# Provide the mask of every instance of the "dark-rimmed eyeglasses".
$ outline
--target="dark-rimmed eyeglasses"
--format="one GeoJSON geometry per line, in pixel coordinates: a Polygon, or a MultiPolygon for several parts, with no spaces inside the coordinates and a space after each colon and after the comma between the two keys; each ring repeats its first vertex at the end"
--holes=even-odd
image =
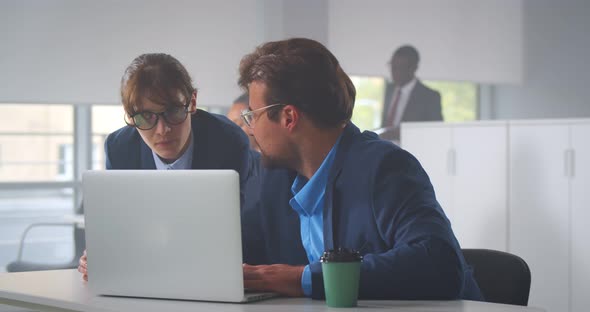
{"type": "Polygon", "coordinates": [[[252,110],[248,109],[242,110],[241,115],[242,118],[246,124],[249,128],[252,128],[252,122],[254,118],[254,113],[263,111],[273,107],[279,106],[283,106],[286,104],[275,103],[277,104],[272,104],[258,109],[252,110]]]}
{"type": "Polygon", "coordinates": [[[185,105],[176,105],[168,107],[165,111],[159,113],[148,111],[144,111],[138,112],[130,116],[125,115],[125,121],[127,125],[135,127],[141,130],[150,130],[156,126],[161,116],[168,125],[176,125],[180,124],[185,121],[188,115],[190,102],[185,105]]]}

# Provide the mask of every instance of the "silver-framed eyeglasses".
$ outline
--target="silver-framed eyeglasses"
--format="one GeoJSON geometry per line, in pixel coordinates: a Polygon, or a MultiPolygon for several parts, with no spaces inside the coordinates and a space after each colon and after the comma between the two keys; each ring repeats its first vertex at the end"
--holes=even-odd
{"type": "Polygon", "coordinates": [[[144,111],[138,112],[130,116],[125,115],[125,121],[127,125],[135,127],[141,130],[150,130],[156,126],[161,116],[168,125],[176,125],[180,124],[185,121],[188,115],[189,108],[190,102],[185,105],[174,105],[169,107],[164,111],[159,113],[148,111],[144,111]]]}
{"type": "Polygon", "coordinates": [[[277,104],[272,104],[258,109],[252,110],[248,109],[242,110],[241,115],[242,118],[248,127],[252,128],[252,122],[254,118],[254,113],[263,111],[273,107],[280,106],[285,106],[285,104],[275,103],[277,104]]]}

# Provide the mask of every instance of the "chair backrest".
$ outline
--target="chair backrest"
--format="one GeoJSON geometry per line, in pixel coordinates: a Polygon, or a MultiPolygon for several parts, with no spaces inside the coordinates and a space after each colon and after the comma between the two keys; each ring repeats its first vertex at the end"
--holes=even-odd
{"type": "Polygon", "coordinates": [[[462,249],[463,254],[467,264],[473,268],[474,276],[483,294],[485,301],[490,302],[527,306],[530,291],[531,275],[529,268],[525,261],[521,258],[515,255],[501,251],[482,249],[462,249]]]}

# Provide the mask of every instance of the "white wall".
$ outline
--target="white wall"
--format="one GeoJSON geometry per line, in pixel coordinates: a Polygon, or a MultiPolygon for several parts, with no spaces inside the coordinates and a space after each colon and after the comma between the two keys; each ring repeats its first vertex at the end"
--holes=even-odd
{"type": "Polygon", "coordinates": [[[199,90],[199,104],[204,106],[227,105],[240,93],[237,83],[238,65],[242,56],[264,41],[266,21],[262,2],[258,0],[223,1],[207,0],[193,0],[150,1],[132,0],[119,1],[29,0],[0,2],[0,102],[33,103],[119,103],[119,82],[124,70],[135,57],[145,52],[163,52],[172,54],[186,66],[199,90]]]}
{"type": "Polygon", "coordinates": [[[519,86],[498,86],[494,88],[493,97],[492,117],[498,119],[551,118],[590,117],[590,98],[587,93],[590,88],[590,0],[525,0],[524,5],[524,58],[524,83],[519,86]]]}
{"type": "Polygon", "coordinates": [[[247,0],[231,1],[197,0],[146,1],[134,0],[119,1],[107,0],[98,2],[67,0],[0,0],[0,102],[67,103],[119,103],[118,84],[123,71],[133,58],[142,53],[159,51],[171,53],[187,66],[200,90],[199,103],[205,106],[227,105],[241,92],[236,85],[238,63],[242,56],[264,41],[297,36],[311,37],[328,45],[349,73],[389,76],[385,63],[398,43],[415,42],[424,58],[418,73],[422,78],[439,79],[461,79],[454,74],[446,75],[442,72],[458,68],[481,75],[495,68],[489,60],[476,62],[466,56],[481,56],[468,49],[480,45],[485,48],[487,58],[497,54],[498,60],[506,59],[509,68],[516,68],[514,76],[508,80],[522,80],[522,85],[500,85],[493,88],[486,118],[501,118],[590,117],[590,104],[584,92],[590,84],[590,62],[586,61],[590,52],[590,1],[584,0],[507,0],[479,2],[477,6],[466,0],[452,0],[454,4],[431,0],[403,4],[405,14],[396,13],[401,1],[377,0],[358,1],[352,0],[247,0]],[[393,19],[408,23],[412,17],[420,20],[408,31],[396,32],[393,19]],[[483,39],[507,37],[506,43],[489,46],[483,39]],[[518,49],[507,53],[506,47],[518,47],[519,37],[522,42],[520,62],[518,49]],[[520,29],[518,25],[518,14],[522,15],[520,29]],[[520,76],[517,62],[522,63],[520,76]],[[450,33],[455,28],[458,35],[450,33]],[[415,40],[407,36],[414,34],[415,40]]]}
{"type": "Polygon", "coordinates": [[[294,37],[307,37],[318,41],[327,46],[329,42],[328,27],[328,20],[329,8],[327,0],[283,0],[284,5],[283,9],[284,25],[284,31],[283,35],[285,38],[294,37]]]}
{"type": "Polygon", "coordinates": [[[393,51],[399,46],[405,44],[412,44],[418,49],[422,57],[420,64],[419,75],[423,78],[441,80],[469,81],[485,83],[520,83],[522,79],[522,0],[492,0],[484,1],[462,0],[415,0],[411,1],[399,0],[329,0],[329,46],[338,58],[347,72],[360,75],[389,76],[389,68],[387,64],[393,51]]]}
{"type": "Polygon", "coordinates": [[[328,0],[263,0],[261,3],[263,7],[265,23],[264,27],[265,39],[269,41],[279,40],[296,37],[304,37],[316,40],[326,45],[328,44],[328,0]]]}
{"type": "Polygon", "coordinates": [[[229,106],[234,98],[241,92],[237,86],[238,65],[241,58],[265,41],[301,36],[327,43],[328,0],[250,0],[228,1],[204,0],[181,0],[159,1],[154,0],[96,1],[52,0],[8,0],[0,2],[0,103],[88,103],[92,104],[119,103],[119,82],[124,70],[137,55],[150,52],[166,52],[178,58],[187,68],[199,90],[198,104],[204,106],[229,106]]]}

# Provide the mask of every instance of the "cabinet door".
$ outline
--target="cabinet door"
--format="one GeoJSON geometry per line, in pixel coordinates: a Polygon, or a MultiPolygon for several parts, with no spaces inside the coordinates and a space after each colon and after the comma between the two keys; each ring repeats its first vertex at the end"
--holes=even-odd
{"type": "Polygon", "coordinates": [[[437,199],[449,219],[453,222],[451,205],[452,205],[450,196],[451,188],[450,178],[448,172],[448,167],[449,163],[448,159],[451,146],[451,130],[450,126],[440,124],[440,126],[419,126],[403,127],[401,134],[401,143],[403,148],[415,156],[425,169],[433,185],[437,199]]]}
{"type": "Polygon", "coordinates": [[[532,280],[529,305],[542,307],[548,311],[569,311],[569,179],[564,170],[564,157],[569,147],[569,129],[567,125],[536,124],[511,124],[509,130],[510,151],[509,232],[509,251],[523,258],[528,264],[531,270],[532,280]]]}
{"type": "Polygon", "coordinates": [[[456,156],[456,163],[453,178],[453,188],[452,192],[454,216],[455,220],[453,228],[462,248],[485,248],[506,251],[507,237],[507,131],[507,125],[468,125],[453,127],[453,145],[456,156]]]}
{"type": "Polygon", "coordinates": [[[572,216],[572,312],[588,311],[590,304],[590,228],[589,224],[590,220],[590,124],[583,125],[571,125],[572,145],[573,154],[572,161],[573,175],[571,179],[572,191],[571,190],[572,216]]]}

